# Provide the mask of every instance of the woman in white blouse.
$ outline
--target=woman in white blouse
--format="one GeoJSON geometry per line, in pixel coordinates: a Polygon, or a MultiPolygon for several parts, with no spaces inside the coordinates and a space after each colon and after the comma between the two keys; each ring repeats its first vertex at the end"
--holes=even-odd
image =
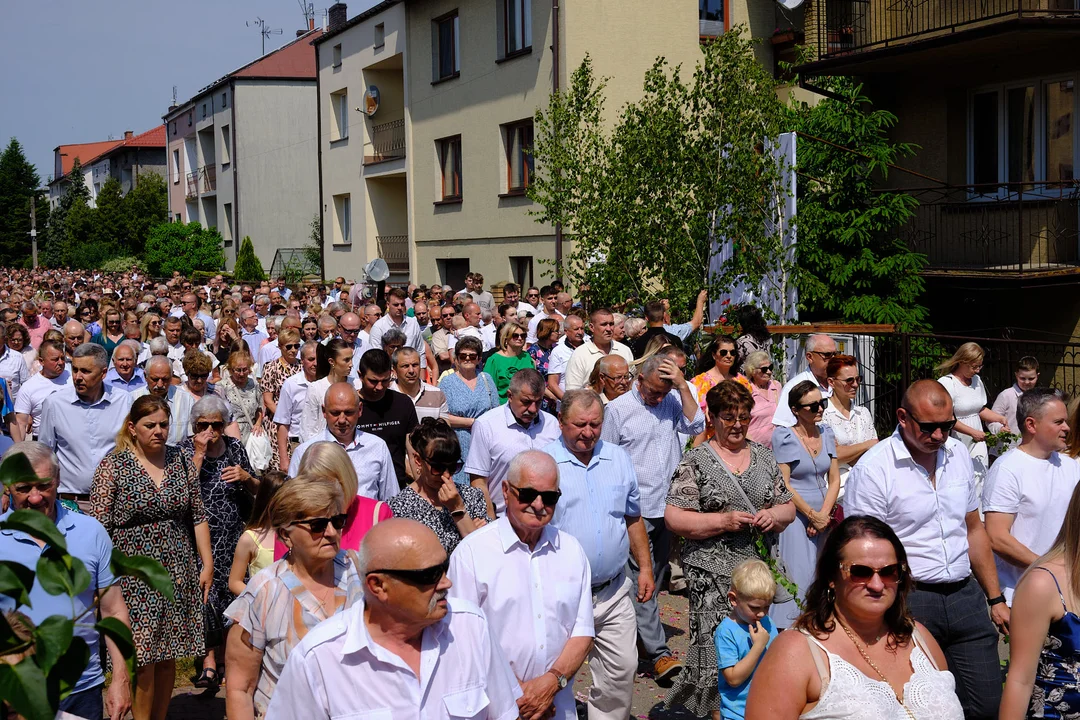
{"type": "Polygon", "coordinates": [[[832,428],[837,447],[841,481],[841,498],[848,472],[863,454],[878,442],[873,418],[867,407],[855,405],[854,398],[862,381],[856,358],[849,355],[837,355],[830,359],[827,365],[827,378],[833,391],[823,415],[822,422],[832,428]]]}

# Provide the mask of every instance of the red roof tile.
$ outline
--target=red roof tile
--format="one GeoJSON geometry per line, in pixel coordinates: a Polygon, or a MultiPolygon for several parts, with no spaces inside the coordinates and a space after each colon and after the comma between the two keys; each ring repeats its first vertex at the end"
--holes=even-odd
{"type": "Polygon", "coordinates": [[[60,153],[62,165],[62,176],[68,175],[72,168],[76,159],[84,166],[98,156],[122,143],[124,141],[112,140],[96,142],[62,145],[55,149],[60,153]]]}
{"type": "Polygon", "coordinates": [[[230,77],[265,78],[294,78],[315,79],[317,72],[314,50],[310,43],[322,34],[322,29],[317,29],[270,53],[256,61],[232,73],[230,77]]]}
{"type": "Polygon", "coordinates": [[[166,145],[166,131],[164,125],[159,124],[153,128],[130,139],[123,142],[124,147],[151,147],[164,148],[166,145]]]}

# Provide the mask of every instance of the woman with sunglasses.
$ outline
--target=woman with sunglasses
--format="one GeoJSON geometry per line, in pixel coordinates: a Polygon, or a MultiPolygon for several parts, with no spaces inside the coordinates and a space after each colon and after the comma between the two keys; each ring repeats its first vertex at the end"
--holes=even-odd
{"type": "Polygon", "coordinates": [[[105,327],[91,337],[91,342],[100,345],[105,349],[110,360],[114,349],[118,345],[125,339],[121,311],[111,307],[105,311],[105,327]]]}
{"type": "Polygon", "coordinates": [[[494,379],[501,403],[505,403],[507,399],[507,391],[512,377],[520,369],[536,369],[533,359],[525,350],[525,341],[528,333],[515,322],[505,322],[499,330],[498,337],[498,350],[490,356],[484,366],[484,372],[494,379]]]}
{"type": "MultiPolygon", "coordinates": [[[[224,431],[230,420],[230,410],[224,399],[209,393],[194,404],[190,411],[191,435],[179,445],[198,475],[202,501],[207,512],[214,565],[213,581],[207,602],[221,618],[234,597],[228,587],[229,574],[236,545],[243,531],[258,483],[253,475],[246,451],[240,440],[225,435],[224,431]]],[[[195,687],[214,687],[221,683],[220,648],[207,647],[201,671],[195,682],[195,687]]]]}
{"type": "Polygon", "coordinates": [[[215,571],[207,512],[200,493],[198,473],[183,452],[166,444],[171,416],[166,400],[148,394],[134,400],[126,422],[117,435],[115,448],[104,457],[94,473],[91,495],[91,514],[108,530],[116,549],[129,555],[147,555],[161,563],[172,578],[175,599],[171,602],[135,577],[120,577],[119,581],[129,613],[136,654],[136,691],[132,710],[135,720],[165,720],[174,684],[176,659],[200,655],[204,652],[203,604],[209,596],[215,571]]]}
{"type": "Polygon", "coordinates": [[[546,381],[552,352],[561,335],[561,325],[559,321],[553,318],[545,318],[537,324],[536,331],[537,341],[528,348],[527,352],[533,361],[534,367],[545,378],[545,396],[542,409],[553,414],[557,412],[557,400],[551,390],[546,388],[546,381]]]}
{"type": "Polygon", "coordinates": [[[964,716],[944,654],[930,632],[910,616],[906,601],[913,585],[903,545],[887,524],[869,516],[853,516],[842,521],[827,539],[816,564],[815,580],[806,593],[805,609],[791,630],[781,634],[769,647],[755,673],[746,706],[746,720],[820,720],[845,718],[851,720],[961,720],[964,716]]]}
{"type": "Polygon", "coordinates": [[[253,720],[264,716],[290,652],[317,624],[349,608],[363,597],[362,580],[357,573],[354,561],[341,547],[341,530],[346,524],[341,486],[328,478],[310,474],[301,474],[284,483],[269,502],[268,515],[278,537],[288,550],[287,555],[251,577],[244,591],[226,610],[226,615],[232,622],[226,642],[226,712],[230,720],[253,720]]]}
{"type": "Polygon", "coordinates": [[[754,403],[751,413],[751,420],[747,435],[749,439],[771,448],[772,436],[775,426],[771,423],[778,403],[782,387],[780,383],[774,379],[773,361],[769,353],[763,350],[755,350],[748,355],[742,366],[743,375],[751,380],[751,391],[754,403]]]}
{"type": "MultiPolygon", "coordinates": [[[[187,350],[180,362],[184,373],[184,379],[171,396],[170,403],[173,421],[170,430],[169,445],[177,445],[191,435],[191,412],[195,404],[205,396],[218,394],[209,387],[209,379],[214,361],[210,355],[196,346],[187,350]]],[[[238,425],[234,422],[226,422],[225,434],[238,439],[240,434],[238,425]]]]}
{"type": "MultiPolygon", "coordinates": [[[[475,419],[500,404],[494,380],[487,373],[478,371],[482,350],[482,342],[476,337],[462,337],[451,350],[454,357],[454,371],[440,381],[439,386],[446,398],[449,414],[445,419],[454,430],[458,440],[461,457],[467,457],[471,441],[471,429],[475,419]]],[[[462,469],[454,474],[454,482],[459,486],[468,486],[470,482],[468,476],[462,469]]]]}
{"type": "Polygon", "coordinates": [[[20,323],[16,322],[14,323],[9,323],[6,329],[6,345],[13,351],[22,354],[24,360],[30,372],[30,376],[36,374],[32,366],[37,359],[38,352],[31,344],[30,332],[20,323]]]}
{"type": "MultiPolygon", "coordinates": [[[[798,588],[797,596],[800,601],[813,578],[816,558],[834,519],[834,513],[839,491],[839,468],[835,443],[831,428],[820,423],[826,403],[815,381],[806,380],[798,383],[790,390],[788,399],[797,423],[792,427],[777,426],[773,433],[772,448],[786,487],[790,493],[797,511],[796,519],[780,536],[779,549],[789,577],[798,588]]],[[[800,613],[795,600],[782,603],[774,603],[769,616],[780,629],[790,627],[800,613]]]]}
{"type": "Polygon", "coordinates": [[[301,345],[299,331],[286,327],[278,333],[277,343],[281,353],[279,357],[263,366],[259,386],[265,411],[263,422],[264,430],[271,436],[272,456],[270,468],[280,468],[279,446],[277,440],[277,430],[273,421],[282,388],[286,380],[301,371],[299,352],[301,345]]]}
{"type": "MultiPolygon", "coordinates": [[[[696,390],[702,409],[707,412],[705,399],[709,390],[721,382],[728,380],[735,380],[752,392],[753,388],[751,382],[744,376],[738,372],[738,353],[735,339],[729,335],[716,335],[705,351],[698,368],[701,372],[690,381],[696,390]]],[[[705,430],[693,440],[696,447],[714,436],[714,430],[707,420],[705,430]]]]}
{"type": "Polygon", "coordinates": [[[413,519],[429,527],[435,532],[448,555],[452,553],[462,538],[487,522],[487,507],[484,492],[467,485],[457,485],[452,477],[463,468],[459,443],[453,430],[444,420],[427,417],[409,434],[410,451],[409,456],[415,480],[387,502],[394,516],[413,519]]]}
{"type": "Polygon", "coordinates": [[[91,337],[101,332],[102,328],[98,320],[98,302],[92,298],[87,298],[79,306],[76,315],[76,319],[83,324],[86,331],[91,337]]]}
{"type": "Polygon", "coordinates": [[[838,355],[828,360],[826,369],[829,385],[833,389],[821,421],[832,429],[836,443],[840,472],[841,493],[839,499],[843,498],[843,489],[850,469],[864,453],[878,442],[874,421],[869,409],[854,402],[857,391],[862,382],[856,357],[848,355],[838,355]]]}

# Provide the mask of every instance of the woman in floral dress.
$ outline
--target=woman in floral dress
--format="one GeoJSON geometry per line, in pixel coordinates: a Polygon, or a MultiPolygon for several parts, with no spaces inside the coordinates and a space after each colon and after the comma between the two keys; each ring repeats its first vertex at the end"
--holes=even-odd
{"type": "MultiPolygon", "coordinates": [[[[462,337],[453,349],[455,369],[438,384],[446,397],[449,413],[446,419],[458,438],[461,457],[467,457],[471,441],[471,428],[476,418],[500,404],[495,382],[487,373],[478,370],[482,349],[481,341],[474,337],[462,337]]],[[[463,469],[454,474],[454,482],[458,485],[469,485],[469,478],[463,469]]]]}
{"type": "Polygon", "coordinates": [[[286,379],[301,371],[301,365],[298,358],[300,343],[300,333],[292,328],[284,328],[278,335],[278,343],[282,356],[264,366],[260,382],[260,388],[265,409],[263,417],[263,427],[271,439],[272,457],[270,468],[280,468],[279,450],[273,418],[276,412],[282,386],[286,379]]]}
{"type": "Polygon", "coordinates": [[[116,447],[103,458],[94,475],[91,493],[92,514],[108,531],[116,548],[127,555],[146,555],[160,562],[173,579],[174,597],[173,603],[138,579],[125,575],[119,581],[129,613],[136,655],[136,690],[132,710],[135,720],[165,720],[175,678],[175,659],[200,655],[204,652],[204,630],[202,605],[208,595],[214,571],[208,523],[199,488],[198,473],[180,450],[166,446],[170,417],[167,401],[149,394],[134,401],[126,423],[116,437],[116,447]],[[202,568],[196,561],[196,549],[202,568]]]}

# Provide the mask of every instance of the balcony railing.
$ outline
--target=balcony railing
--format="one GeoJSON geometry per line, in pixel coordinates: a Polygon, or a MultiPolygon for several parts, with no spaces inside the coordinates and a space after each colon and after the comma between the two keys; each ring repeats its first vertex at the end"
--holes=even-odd
{"type": "Polygon", "coordinates": [[[385,260],[391,272],[409,272],[409,258],[408,235],[378,235],[376,239],[378,256],[385,260]]]}
{"type": "Polygon", "coordinates": [[[216,191],[216,165],[207,165],[200,168],[200,173],[202,180],[202,192],[212,192],[216,191]]]}
{"type": "Polygon", "coordinates": [[[406,154],[406,146],[405,123],[404,118],[372,126],[370,147],[369,153],[365,153],[365,163],[375,163],[393,159],[403,158],[406,154]]]}
{"type": "Polygon", "coordinates": [[[816,0],[817,59],[825,59],[905,44],[916,41],[945,36],[1012,20],[1035,19],[1077,22],[1080,18],[1080,0],[816,0]]]}
{"type": "Polygon", "coordinates": [[[199,172],[197,171],[186,173],[186,199],[192,199],[198,196],[198,184],[199,172]]]}
{"type": "Polygon", "coordinates": [[[915,217],[900,230],[900,236],[912,250],[925,254],[928,260],[927,270],[939,272],[1009,274],[1071,272],[1080,267],[1080,222],[1080,181],[956,186],[903,190],[919,201],[915,217]]]}

